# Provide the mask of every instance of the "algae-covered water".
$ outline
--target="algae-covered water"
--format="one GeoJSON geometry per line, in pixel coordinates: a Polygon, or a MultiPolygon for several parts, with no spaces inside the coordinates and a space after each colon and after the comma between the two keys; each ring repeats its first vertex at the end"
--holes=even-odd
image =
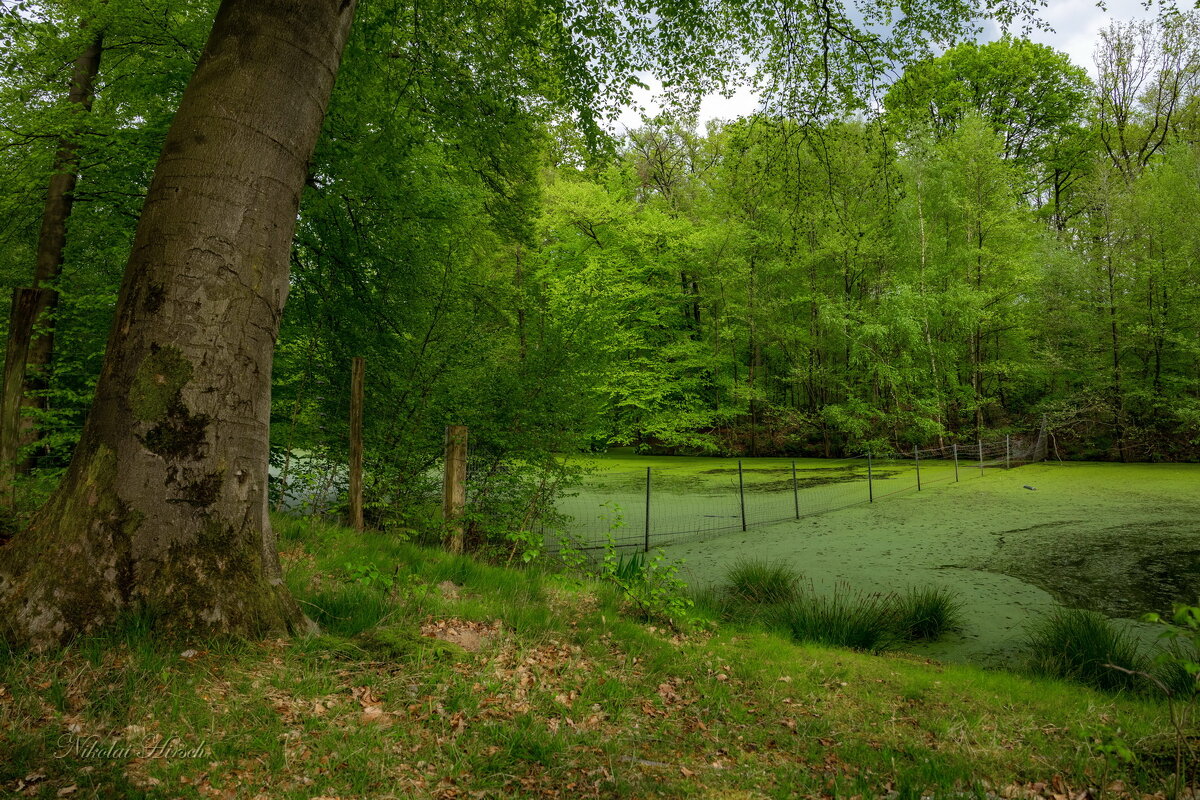
{"type": "MultiPolygon", "coordinates": [[[[669,557],[683,562],[682,575],[695,586],[718,581],[731,562],[746,556],[787,562],[797,568],[818,592],[832,592],[839,582],[869,593],[930,584],[952,588],[963,599],[968,627],[962,633],[920,650],[936,658],[998,665],[1010,659],[1020,646],[1025,626],[1057,605],[1089,609],[1131,621],[1148,611],[1169,611],[1172,602],[1200,600],[1200,465],[1060,463],[963,473],[956,483],[949,465],[927,465],[921,493],[913,490],[911,477],[902,465],[876,486],[876,502],[862,503],[862,481],[835,482],[812,487],[854,506],[739,530],[737,499],[712,483],[731,462],[718,459],[605,459],[589,490],[572,502],[593,503],[605,494],[604,475],[615,481],[614,494],[627,503],[636,529],[639,501],[636,472],[647,466],[671,466],[672,481],[656,476],[651,511],[708,503],[734,527],[663,547],[669,557]],[[889,479],[899,491],[886,492],[889,479]],[[621,479],[632,484],[619,492],[621,479]]],[[[761,459],[746,463],[744,479],[763,486],[781,478],[790,481],[790,462],[761,459]],[[776,477],[770,470],[788,470],[776,477]]],[[[793,500],[789,490],[770,495],[784,517],[793,500]]],[[[1149,638],[1154,631],[1132,621],[1130,628],[1149,638]]],[[[805,462],[811,477],[822,464],[805,462]]],[[[839,465],[847,475],[854,474],[855,465],[839,465]]]]}

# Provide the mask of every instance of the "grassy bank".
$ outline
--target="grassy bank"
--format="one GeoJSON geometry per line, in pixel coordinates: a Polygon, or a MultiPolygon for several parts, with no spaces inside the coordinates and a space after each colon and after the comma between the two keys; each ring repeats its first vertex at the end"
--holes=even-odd
{"type": "Polygon", "coordinates": [[[133,619],[116,635],[78,643],[53,657],[7,653],[0,660],[0,788],[19,796],[131,797],[772,797],[1073,796],[1089,787],[1107,786],[1109,798],[1160,792],[1170,758],[1164,709],[1153,703],[1005,673],[936,664],[906,655],[873,656],[791,642],[750,629],[717,627],[681,634],[625,616],[620,595],[609,587],[560,575],[507,570],[338,529],[283,522],[280,526],[289,582],[326,632],[318,638],[266,642],[160,641],[133,619]],[[1102,755],[1114,735],[1139,756],[1134,764],[1102,755]]]}

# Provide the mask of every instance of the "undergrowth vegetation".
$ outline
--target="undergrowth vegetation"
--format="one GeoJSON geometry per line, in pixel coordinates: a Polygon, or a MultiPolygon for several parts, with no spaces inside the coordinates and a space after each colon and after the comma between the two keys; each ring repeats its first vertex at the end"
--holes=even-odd
{"type": "Polygon", "coordinates": [[[741,558],[730,567],[720,585],[697,592],[698,603],[722,620],[760,624],[783,633],[800,642],[814,642],[875,653],[896,648],[907,642],[933,640],[960,627],[962,623],[961,603],[952,592],[940,587],[911,587],[900,593],[861,592],[845,584],[838,584],[832,594],[821,594],[811,587],[803,588],[801,575],[787,564],[751,558],[741,558]]]}
{"type": "MultiPolygon", "coordinates": [[[[201,797],[606,798],[629,797],[1051,797],[1055,792],[1141,798],[1170,786],[1171,752],[1161,737],[1171,720],[1162,704],[1142,697],[1100,694],[1064,683],[925,661],[905,654],[868,655],[807,643],[761,629],[649,618],[625,593],[650,571],[655,557],[601,562],[597,578],[533,567],[507,570],[374,534],[279,519],[287,583],[323,633],[290,641],[178,640],[154,630],[152,618],[130,618],[122,628],[49,654],[0,651],[0,790],[17,796],[133,798],[201,797]],[[1132,760],[1113,760],[1110,731],[1117,731],[1132,760]]],[[[777,569],[771,583],[797,590],[780,608],[793,607],[811,594],[777,569]]]]}
{"type": "Polygon", "coordinates": [[[1110,620],[1095,612],[1076,609],[1058,609],[1043,618],[1028,633],[1029,668],[1038,674],[1073,680],[1106,691],[1131,691],[1144,690],[1148,687],[1143,675],[1150,666],[1136,639],[1116,627],[1110,620]]]}

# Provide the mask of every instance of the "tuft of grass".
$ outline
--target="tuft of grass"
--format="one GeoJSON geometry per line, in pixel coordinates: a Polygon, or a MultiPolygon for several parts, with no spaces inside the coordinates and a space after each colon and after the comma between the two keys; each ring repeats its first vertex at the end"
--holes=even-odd
{"type": "Polygon", "coordinates": [[[1149,665],[1136,640],[1099,613],[1077,609],[1057,609],[1032,627],[1027,635],[1028,665],[1034,674],[1066,679],[1105,691],[1142,691],[1147,687],[1144,677],[1130,673],[1145,672],[1149,665]]]}
{"type": "Polygon", "coordinates": [[[895,599],[895,628],[898,635],[906,641],[931,641],[939,638],[946,633],[961,628],[963,620],[963,604],[954,592],[944,587],[925,586],[909,588],[895,599]]]}
{"type": "Polygon", "coordinates": [[[1189,672],[1185,665],[1189,663],[1200,663],[1200,650],[1190,642],[1183,640],[1176,640],[1170,642],[1158,652],[1152,673],[1160,685],[1155,687],[1162,691],[1163,686],[1170,697],[1185,701],[1200,695],[1200,675],[1189,672]]]}
{"type": "Polygon", "coordinates": [[[613,571],[613,578],[620,582],[629,583],[640,581],[645,581],[646,574],[646,563],[644,554],[640,552],[634,552],[628,557],[621,555],[613,571]]]}
{"type": "Polygon", "coordinates": [[[813,593],[800,593],[789,603],[779,606],[773,616],[777,626],[782,628],[795,640],[845,647],[868,652],[879,652],[891,649],[899,644],[895,622],[894,595],[862,594],[839,584],[832,595],[824,596],[813,593]]]}
{"type": "Polygon", "coordinates": [[[756,605],[773,605],[790,603],[798,597],[800,576],[793,568],[785,563],[752,558],[739,558],[727,571],[723,586],[724,592],[732,601],[756,605]]]}
{"type": "Polygon", "coordinates": [[[394,606],[385,592],[375,587],[358,584],[347,584],[331,587],[315,594],[304,606],[306,612],[324,631],[345,636],[352,636],[377,626],[394,611],[394,606]]]}

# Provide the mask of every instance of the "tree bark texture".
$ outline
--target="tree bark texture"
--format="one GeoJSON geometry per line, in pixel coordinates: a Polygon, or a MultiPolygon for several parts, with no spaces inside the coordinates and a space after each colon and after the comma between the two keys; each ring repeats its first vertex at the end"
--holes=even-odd
{"type": "Polygon", "coordinates": [[[253,636],[312,627],[283,585],[276,546],[267,514],[268,442],[272,354],[288,286],[288,259],[301,193],[354,11],[354,0],[223,0],[207,43],[169,132],[145,201],[124,279],[93,406],[67,476],[29,529],[0,550],[0,619],[10,640],[40,648],[101,627],[124,613],[151,614],[161,628],[198,634],[231,633],[253,636]]]}
{"type": "Polygon", "coordinates": [[[468,428],[461,425],[446,426],[444,454],[443,516],[449,533],[449,548],[452,553],[461,554],[465,549],[465,538],[462,518],[466,504],[467,446],[468,428]]]}
{"type": "Polygon", "coordinates": [[[13,503],[13,480],[17,471],[21,439],[23,398],[25,371],[35,319],[46,302],[44,295],[53,290],[47,289],[18,288],[13,291],[3,379],[3,392],[0,398],[0,486],[3,504],[10,507],[13,503]]]}
{"type": "Polygon", "coordinates": [[[357,531],[362,532],[365,526],[364,517],[363,476],[363,422],[365,362],[363,357],[353,357],[351,375],[349,466],[349,501],[351,526],[357,531]]]}
{"type": "MultiPolygon", "coordinates": [[[[17,463],[19,449],[37,439],[38,435],[32,419],[21,414],[24,407],[45,408],[45,399],[37,391],[47,387],[47,372],[53,359],[54,315],[59,296],[55,285],[62,268],[66,238],[66,225],[72,209],[77,178],[77,143],[69,136],[60,141],[55,161],[55,173],[49,182],[37,247],[32,289],[18,289],[14,296],[4,372],[3,404],[0,408],[0,482],[4,504],[11,504],[11,485],[17,471],[29,471],[30,462],[17,463]]],[[[101,31],[75,61],[68,101],[80,111],[90,111],[93,99],[93,87],[103,52],[103,35],[101,31]]]]}

